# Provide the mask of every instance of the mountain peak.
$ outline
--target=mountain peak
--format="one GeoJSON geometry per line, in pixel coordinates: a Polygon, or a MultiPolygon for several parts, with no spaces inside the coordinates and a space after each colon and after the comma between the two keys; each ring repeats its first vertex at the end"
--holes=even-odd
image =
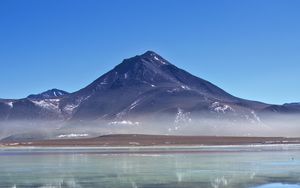
{"type": "Polygon", "coordinates": [[[137,64],[152,65],[160,67],[162,65],[170,65],[171,63],[155,52],[153,51],[146,51],[146,52],[140,55],[136,55],[136,56],[130,58],[124,59],[122,63],[117,66],[127,64],[127,65],[131,64],[137,64]]]}
{"type": "Polygon", "coordinates": [[[152,57],[157,55],[158,56],[160,55],[155,52],[150,50],[149,50],[147,51],[141,55],[140,56],[148,57],[152,57]]]}
{"type": "Polygon", "coordinates": [[[136,57],[138,57],[142,59],[140,60],[149,61],[153,63],[158,63],[158,65],[169,65],[170,63],[165,59],[161,56],[155,52],[153,51],[147,51],[143,54],[136,57]]]}
{"type": "Polygon", "coordinates": [[[147,51],[141,55],[137,55],[130,58],[124,59],[119,65],[115,66],[112,70],[105,74],[100,77],[91,84],[87,86],[88,90],[96,91],[99,90],[115,88],[120,88],[121,86],[146,85],[150,87],[168,82],[176,82],[176,79],[173,74],[171,69],[176,68],[171,63],[153,51],[147,51]]]}
{"type": "Polygon", "coordinates": [[[69,94],[68,92],[54,88],[55,89],[51,89],[46,91],[39,94],[33,94],[28,96],[27,98],[32,99],[38,99],[36,100],[45,99],[49,99],[61,97],[67,94],[69,94]]]}
{"type": "Polygon", "coordinates": [[[152,51],[147,51],[141,55],[137,55],[133,57],[129,58],[123,60],[121,64],[117,65],[113,70],[117,72],[123,74],[130,72],[134,72],[136,74],[141,74],[141,72],[148,71],[155,73],[159,72],[159,71],[163,65],[172,65],[168,61],[156,53],[152,51]]]}

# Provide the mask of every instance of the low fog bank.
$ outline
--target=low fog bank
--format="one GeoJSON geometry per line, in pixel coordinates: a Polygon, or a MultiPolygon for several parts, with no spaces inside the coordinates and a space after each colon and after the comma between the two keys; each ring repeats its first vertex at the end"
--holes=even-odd
{"type": "Polygon", "coordinates": [[[19,135],[23,135],[27,137],[34,137],[38,139],[41,138],[51,138],[53,133],[61,128],[64,124],[60,121],[32,121],[25,120],[21,121],[9,121],[1,122],[0,125],[0,139],[1,139],[14,135],[18,136],[19,135]]]}
{"type": "Polygon", "coordinates": [[[299,115],[269,115],[258,121],[238,119],[222,118],[208,118],[195,116],[183,117],[165,116],[130,118],[125,118],[118,120],[78,121],[70,121],[66,122],[58,121],[12,121],[0,123],[0,139],[25,140],[54,139],[83,138],[94,137],[111,134],[146,134],[169,135],[192,135],[215,136],[244,136],[285,137],[300,137],[300,119],[299,115]]]}

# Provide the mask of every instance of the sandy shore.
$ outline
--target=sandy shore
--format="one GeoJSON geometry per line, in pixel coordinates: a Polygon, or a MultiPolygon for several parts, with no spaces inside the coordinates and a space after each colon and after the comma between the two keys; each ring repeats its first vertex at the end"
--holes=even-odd
{"type": "Polygon", "coordinates": [[[30,146],[61,147],[71,146],[89,147],[93,146],[97,147],[102,146],[178,146],[182,146],[187,145],[191,146],[196,145],[238,145],[261,144],[300,144],[300,138],[271,137],[234,137],[212,136],[178,136],[156,135],[143,135],[130,134],[126,135],[109,135],[92,138],[70,139],[43,140],[38,141],[0,142],[0,146],[4,147],[7,146],[30,146]]]}

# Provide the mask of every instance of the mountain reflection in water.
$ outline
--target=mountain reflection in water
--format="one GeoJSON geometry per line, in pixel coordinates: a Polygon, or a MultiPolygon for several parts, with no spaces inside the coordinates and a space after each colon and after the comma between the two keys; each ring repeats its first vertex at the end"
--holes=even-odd
{"type": "Polygon", "coordinates": [[[220,147],[208,147],[138,148],[37,148],[26,149],[24,148],[6,149],[0,149],[0,187],[69,187],[73,187],[130,188],[197,188],[201,187],[208,188],[223,188],[221,187],[240,188],[279,188],[284,187],[298,188],[300,180],[300,152],[299,145],[279,145],[277,146],[261,146],[253,147],[252,151],[246,146],[220,147]],[[170,152],[160,152],[170,150],[170,152]]]}

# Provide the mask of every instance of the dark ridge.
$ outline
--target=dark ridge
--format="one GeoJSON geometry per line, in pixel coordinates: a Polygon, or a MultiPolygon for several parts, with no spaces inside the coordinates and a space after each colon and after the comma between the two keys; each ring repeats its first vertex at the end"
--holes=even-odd
{"type": "Polygon", "coordinates": [[[69,94],[68,92],[61,90],[57,89],[53,88],[55,89],[51,89],[46,91],[39,94],[32,94],[27,97],[29,99],[34,99],[39,100],[46,99],[59,98],[68,94],[69,94]]]}

